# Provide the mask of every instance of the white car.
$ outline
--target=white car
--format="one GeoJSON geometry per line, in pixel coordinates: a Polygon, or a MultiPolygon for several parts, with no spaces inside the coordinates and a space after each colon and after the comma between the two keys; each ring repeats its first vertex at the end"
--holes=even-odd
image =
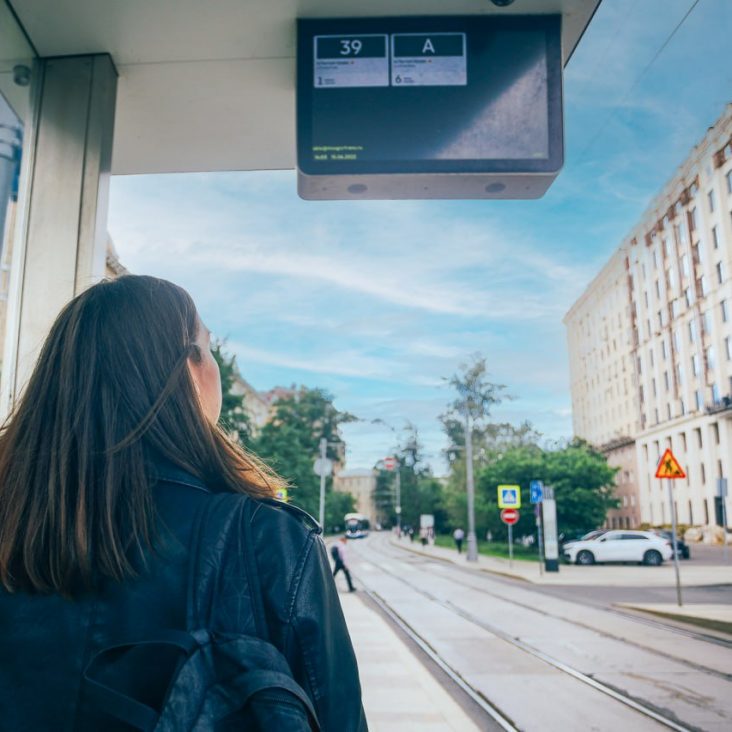
{"type": "Polygon", "coordinates": [[[564,550],[564,555],[570,562],[582,565],[591,565],[597,562],[638,562],[648,565],[657,566],[672,557],[672,549],[669,542],[653,533],[644,531],[617,530],[619,531],[610,531],[594,539],[587,541],[578,541],[566,546],[564,550]]]}

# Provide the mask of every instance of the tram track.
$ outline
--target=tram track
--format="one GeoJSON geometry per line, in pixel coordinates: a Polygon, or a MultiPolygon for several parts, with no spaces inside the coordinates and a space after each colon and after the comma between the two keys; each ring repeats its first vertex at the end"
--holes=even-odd
{"type": "MultiPolygon", "coordinates": [[[[625,610],[585,601],[579,598],[573,598],[571,602],[618,616],[636,623],[699,641],[719,646],[728,649],[732,649],[732,640],[690,629],[684,628],[651,618],[647,618],[625,610]]],[[[465,575],[475,576],[475,570],[467,569],[439,557],[430,557],[406,548],[391,545],[398,553],[391,554],[371,548],[386,557],[402,559],[405,554],[427,561],[433,561],[447,564],[452,568],[465,575]]],[[[533,607],[501,595],[450,577],[450,581],[527,609],[533,610],[546,616],[566,620],[566,618],[544,611],[540,611],[533,607]]],[[[698,668],[720,675],[728,680],[732,680],[732,674],[726,674],[704,667],[698,668]]],[[[580,626],[603,634],[604,632],[592,626],[585,625],[577,621],[571,621],[580,626]]],[[[503,576],[497,575],[493,580],[504,583],[510,582],[503,576]]],[[[649,651],[663,654],[650,647],[640,646],[649,651]]],[[[615,637],[618,641],[625,639],[608,634],[608,637],[615,637]]],[[[669,658],[681,661],[678,657],[669,656],[669,658]]]]}
{"type": "MultiPolygon", "coordinates": [[[[668,729],[687,732],[698,732],[699,728],[686,723],[664,709],[659,709],[646,700],[634,696],[579,670],[492,624],[487,622],[449,600],[440,598],[386,567],[380,564],[379,570],[420,596],[468,622],[537,660],[584,684],[668,729]]],[[[417,632],[388,600],[369,586],[360,575],[359,581],[371,599],[446,673],[504,730],[519,730],[508,714],[462,676],[459,671],[448,663],[427,639],[417,632]]],[[[535,608],[485,590],[484,594],[545,615],[551,618],[578,625],[586,630],[602,634],[597,629],[535,608]]],[[[732,676],[690,663],[686,663],[694,670],[703,673],[712,673],[729,682],[732,676]]],[[[441,574],[441,578],[478,592],[483,590],[468,583],[445,577],[441,574]]],[[[389,559],[396,559],[395,555],[369,547],[371,551],[389,559]]],[[[655,654],[667,660],[682,661],[676,657],[658,652],[655,654]]],[[[611,640],[628,643],[627,639],[605,633],[611,640]]],[[[675,631],[670,626],[664,626],[664,630],[675,631]]],[[[652,648],[643,648],[653,653],[652,648]]]]}
{"type": "MultiPolygon", "coordinates": [[[[570,620],[562,616],[505,596],[468,582],[463,581],[440,572],[441,577],[453,583],[501,601],[535,613],[545,617],[567,622],[615,641],[627,643],[628,639],[597,627],[574,619],[570,620]]],[[[712,643],[729,649],[732,648],[732,642],[713,636],[683,629],[660,622],[635,616],[630,613],[618,612],[613,608],[601,607],[602,611],[617,615],[672,634],[688,637],[694,640],[712,643]]],[[[702,665],[681,657],[638,642],[634,642],[635,646],[661,658],[679,663],[695,671],[712,675],[727,681],[732,681],[732,673],[727,673],[702,665]]],[[[373,551],[389,558],[393,558],[397,556],[369,547],[373,551]]],[[[472,574],[471,570],[466,570],[456,567],[460,571],[472,574]]],[[[595,605],[586,605],[596,609],[595,605]]]]}

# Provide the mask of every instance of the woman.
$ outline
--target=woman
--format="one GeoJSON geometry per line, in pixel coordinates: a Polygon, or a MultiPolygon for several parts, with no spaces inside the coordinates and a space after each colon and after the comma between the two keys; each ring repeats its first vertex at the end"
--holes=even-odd
{"type": "Polygon", "coordinates": [[[149,638],[162,629],[186,629],[188,574],[195,519],[219,493],[241,494],[234,504],[255,500],[247,522],[236,526],[216,550],[216,581],[210,609],[210,629],[259,636],[251,592],[245,594],[243,537],[253,545],[268,639],[285,655],[294,677],[310,697],[323,730],[365,730],[356,663],[317,525],[306,513],[270,499],[281,482],[269,469],[230,441],[217,425],[222,399],[218,367],[210,351],[209,335],[189,295],[174,284],[148,276],[126,276],[93,287],[69,302],[54,323],[21,402],[0,434],[0,728],[10,730],[113,730],[115,725],[92,705],[82,680],[83,672],[99,650],[124,640],[149,638]]]}

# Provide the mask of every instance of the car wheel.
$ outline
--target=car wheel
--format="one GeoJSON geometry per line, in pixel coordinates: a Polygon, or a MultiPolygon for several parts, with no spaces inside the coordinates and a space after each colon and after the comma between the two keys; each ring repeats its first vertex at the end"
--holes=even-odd
{"type": "Polygon", "coordinates": [[[656,550],[650,550],[644,553],[643,560],[643,564],[650,566],[660,566],[663,560],[661,553],[656,550]]]}
{"type": "Polygon", "coordinates": [[[690,559],[690,551],[688,548],[684,551],[682,551],[682,558],[686,560],[690,559]]]}
{"type": "Polygon", "coordinates": [[[576,560],[576,564],[587,566],[595,564],[595,558],[592,552],[587,550],[583,550],[578,553],[576,560]]]}

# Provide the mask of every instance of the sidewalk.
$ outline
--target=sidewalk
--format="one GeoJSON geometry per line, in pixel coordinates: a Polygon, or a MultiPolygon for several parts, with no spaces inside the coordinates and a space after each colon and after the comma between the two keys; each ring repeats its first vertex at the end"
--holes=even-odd
{"type": "MultiPolygon", "coordinates": [[[[456,550],[435,546],[423,547],[404,538],[400,540],[392,537],[390,543],[407,551],[481,571],[510,577],[541,585],[564,585],[605,586],[609,585],[649,587],[675,587],[675,575],[672,561],[665,562],[660,568],[626,564],[582,566],[561,564],[559,572],[540,574],[539,562],[514,560],[511,567],[508,559],[479,555],[477,563],[467,563],[465,553],[458,555],[456,550]]],[[[732,565],[707,565],[695,566],[691,560],[680,562],[680,572],[684,586],[702,586],[732,583],[732,565]]]]}
{"type": "Polygon", "coordinates": [[[685,604],[679,607],[676,603],[618,603],[618,607],[621,607],[684,622],[727,633],[732,635],[732,606],[719,604],[685,604]]]}
{"type": "Polygon", "coordinates": [[[365,604],[357,593],[339,595],[358,661],[363,694],[363,702],[370,731],[375,732],[477,732],[478,728],[451,697],[422,665],[381,616],[365,604]]]}

